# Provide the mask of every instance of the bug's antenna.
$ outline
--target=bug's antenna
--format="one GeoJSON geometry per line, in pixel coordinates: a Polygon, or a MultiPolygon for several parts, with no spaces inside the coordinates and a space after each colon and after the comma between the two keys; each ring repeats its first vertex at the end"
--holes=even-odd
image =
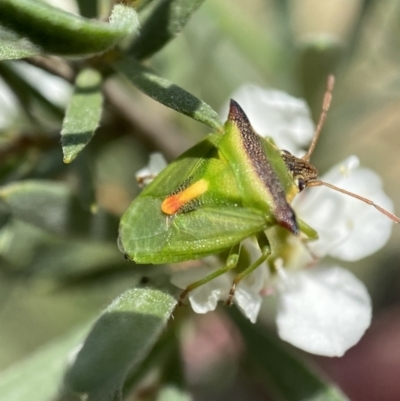
{"type": "Polygon", "coordinates": [[[316,180],[314,181],[310,181],[307,183],[307,187],[316,186],[325,186],[330,188],[334,190],[350,196],[359,200],[365,203],[374,207],[380,212],[388,217],[396,223],[400,223],[400,218],[375,203],[369,199],[356,194],[335,186],[326,182],[320,180],[316,180]]]}
{"type": "Polygon", "coordinates": [[[334,87],[335,79],[333,75],[329,75],[327,81],[326,89],[323,100],[322,105],[322,110],[319,119],[312,141],[308,150],[306,154],[301,158],[304,160],[309,162],[311,155],[313,152],[321,132],[329,110],[332,98],[332,92],[334,87]]]}

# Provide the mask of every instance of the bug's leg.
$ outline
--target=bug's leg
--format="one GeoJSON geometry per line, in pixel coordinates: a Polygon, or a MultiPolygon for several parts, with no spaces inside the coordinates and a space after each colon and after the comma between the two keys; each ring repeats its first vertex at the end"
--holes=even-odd
{"type": "Polygon", "coordinates": [[[257,235],[257,240],[260,247],[261,252],[261,256],[257,260],[244,270],[241,273],[237,274],[233,281],[233,282],[226,304],[228,306],[232,305],[237,285],[247,276],[251,273],[263,263],[270,256],[271,252],[271,248],[268,240],[264,232],[260,233],[262,234],[257,235]]]}
{"type": "Polygon", "coordinates": [[[202,279],[195,282],[186,287],[186,288],[180,295],[178,303],[180,305],[182,305],[184,300],[188,293],[219,276],[229,271],[230,270],[235,268],[238,262],[240,253],[240,243],[231,248],[228,258],[225,266],[208,275],[202,279]]]}
{"type": "Polygon", "coordinates": [[[313,241],[318,239],[318,234],[315,230],[302,220],[301,219],[297,219],[298,226],[300,231],[307,236],[307,241],[313,241]]]}
{"type": "Polygon", "coordinates": [[[318,233],[311,227],[306,223],[300,219],[297,220],[300,231],[308,237],[306,238],[302,237],[301,239],[304,247],[308,250],[309,253],[313,260],[312,261],[312,265],[316,264],[320,259],[314,252],[310,249],[309,244],[310,241],[314,241],[318,239],[318,233]]]}

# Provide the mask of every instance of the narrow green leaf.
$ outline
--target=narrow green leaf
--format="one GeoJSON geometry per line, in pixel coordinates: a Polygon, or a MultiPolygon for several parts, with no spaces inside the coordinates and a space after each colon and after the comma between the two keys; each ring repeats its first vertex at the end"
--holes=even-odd
{"type": "Polygon", "coordinates": [[[2,62],[0,65],[0,75],[11,89],[17,98],[23,110],[32,121],[37,121],[37,115],[33,111],[33,105],[35,102],[48,112],[58,120],[61,120],[64,112],[60,107],[54,104],[49,100],[36,88],[32,85],[14,68],[14,64],[10,62],[2,62]]]}
{"type": "Polygon", "coordinates": [[[0,60],[7,60],[18,59],[35,55],[40,53],[40,49],[25,39],[14,33],[10,31],[4,27],[0,25],[0,60]]]}
{"type": "Polygon", "coordinates": [[[62,184],[49,181],[22,181],[5,186],[0,189],[0,198],[8,206],[10,211],[13,216],[23,221],[57,234],[64,234],[78,231],[83,227],[87,226],[90,219],[90,212],[86,212],[82,210],[68,187],[62,184]]]}
{"type": "Polygon", "coordinates": [[[66,185],[52,181],[40,180],[25,180],[0,187],[0,201],[3,201],[3,206],[7,207],[12,216],[25,222],[50,232],[60,235],[75,235],[88,236],[93,239],[110,239],[114,240],[117,236],[117,230],[118,224],[117,219],[100,210],[94,214],[82,208],[77,198],[66,185]]]}
{"type": "MultiPolygon", "coordinates": [[[[19,36],[19,38],[39,48],[41,52],[62,55],[89,55],[105,51],[114,46],[126,35],[130,35],[137,31],[139,23],[136,12],[132,8],[117,4],[113,8],[109,24],[91,20],[65,12],[44,2],[36,0],[0,0],[0,25],[19,36]]],[[[15,54],[9,54],[15,58],[15,54]]],[[[4,56],[10,53],[5,52],[4,56]]]]}
{"type": "Polygon", "coordinates": [[[209,126],[214,129],[221,130],[222,126],[217,113],[207,104],[173,83],[157,75],[152,71],[131,58],[123,58],[114,64],[115,69],[131,81],[136,87],[155,100],[175,110],[209,126]]]}
{"type": "MultiPolygon", "coordinates": [[[[84,241],[73,241],[63,240],[56,244],[42,245],[40,249],[31,259],[29,265],[29,271],[32,277],[38,278],[43,282],[47,279],[57,283],[59,287],[61,283],[70,284],[68,283],[79,282],[79,277],[83,281],[87,278],[94,277],[103,273],[108,269],[117,272],[119,267],[129,268],[114,243],[110,242],[84,241]]],[[[138,268],[138,274],[143,273],[143,269],[138,268]]]]}
{"type": "Polygon", "coordinates": [[[250,359],[259,365],[269,379],[269,383],[272,385],[269,389],[277,391],[279,399],[290,401],[350,401],[338,388],[324,380],[303,361],[292,353],[277,339],[268,334],[267,330],[257,325],[252,324],[246,319],[236,310],[232,309],[230,314],[238,325],[241,332],[244,338],[250,359]]]}
{"type": "Polygon", "coordinates": [[[26,359],[1,372],[0,373],[0,399],[6,401],[52,401],[57,394],[68,362],[69,354],[77,347],[89,330],[89,324],[85,324],[69,333],[64,337],[42,347],[26,359]]]}
{"type": "Polygon", "coordinates": [[[129,52],[136,58],[141,59],[148,58],[162,48],[181,31],[188,21],[191,16],[200,6],[205,0],[162,0],[144,23],[140,34],[132,45],[129,52]]]}
{"type": "Polygon", "coordinates": [[[127,373],[138,366],[151,350],[171,315],[176,303],[175,298],[164,292],[152,289],[133,289],[125,292],[108,307],[94,326],[72,366],[67,373],[65,379],[66,387],[74,392],[89,394],[89,398],[97,401],[112,400],[115,394],[120,394],[127,373]]]}
{"type": "Polygon", "coordinates": [[[103,99],[101,89],[102,77],[98,71],[91,69],[84,69],[77,77],[75,85],[75,90],[66,112],[61,133],[61,142],[64,156],[63,161],[68,164],[75,159],[81,150],[86,146],[93,136],[96,129],[99,125],[101,116],[103,99]]]}
{"type": "Polygon", "coordinates": [[[0,37],[0,60],[8,60],[19,59],[29,57],[36,55],[40,53],[40,49],[36,48],[31,44],[27,43],[22,39],[18,39],[12,40],[8,39],[4,39],[0,37]]]}
{"type": "Polygon", "coordinates": [[[169,325],[168,330],[164,330],[164,331],[152,349],[140,365],[140,366],[132,370],[134,372],[129,372],[124,383],[123,395],[127,395],[131,393],[148,374],[155,369],[165,371],[165,367],[168,361],[176,357],[180,350],[176,347],[177,337],[177,330],[179,330],[179,324],[169,325]]]}

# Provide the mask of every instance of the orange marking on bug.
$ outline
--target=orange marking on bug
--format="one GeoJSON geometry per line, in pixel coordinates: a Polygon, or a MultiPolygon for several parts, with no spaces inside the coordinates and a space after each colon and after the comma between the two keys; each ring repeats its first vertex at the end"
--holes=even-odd
{"type": "Polygon", "coordinates": [[[183,191],[168,197],[162,202],[161,209],[165,214],[171,215],[177,212],[183,205],[192,200],[196,198],[204,193],[208,190],[209,183],[205,179],[201,179],[184,190],[183,191]]]}

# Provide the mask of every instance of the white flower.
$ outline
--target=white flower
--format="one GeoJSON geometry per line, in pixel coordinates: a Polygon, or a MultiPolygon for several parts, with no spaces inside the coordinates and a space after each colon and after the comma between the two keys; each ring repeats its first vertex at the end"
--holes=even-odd
{"type": "Polygon", "coordinates": [[[372,312],[370,298],[364,284],[348,271],[338,266],[320,266],[316,268],[289,273],[285,279],[279,281],[278,304],[276,321],[280,338],[310,353],[327,356],[342,356],[346,350],[356,344],[369,326],[371,321],[372,312]]]}
{"type": "MultiPolygon", "coordinates": [[[[234,301],[251,322],[255,323],[258,316],[262,301],[260,293],[264,286],[269,276],[269,270],[264,262],[262,265],[249,275],[237,286],[235,294],[234,301]]],[[[234,277],[234,274],[228,272],[195,289],[188,294],[188,298],[193,309],[197,313],[206,313],[215,309],[219,300],[227,301],[234,277]]],[[[204,259],[204,267],[178,272],[172,275],[171,283],[182,289],[206,276],[216,270],[214,266],[220,265],[221,261],[216,258],[210,257],[204,259]]],[[[259,249],[249,238],[242,243],[249,252],[250,262],[254,262],[260,255],[259,249]]]]}
{"type": "MultiPolygon", "coordinates": [[[[364,284],[348,271],[338,266],[321,265],[307,270],[304,264],[300,266],[296,264],[296,259],[303,262],[311,260],[307,249],[299,238],[295,238],[288,233],[287,238],[297,257],[287,264],[289,268],[283,268],[282,259],[278,258],[273,262],[279,274],[272,276],[265,262],[247,277],[237,287],[234,300],[238,307],[251,322],[256,322],[262,301],[261,293],[275,293],[278,301],[276,319],[279,336],[293,345],[308,352],[325,356],[342,356],[346,350],[358,342],[370,324],[372,312],[371,301],[364,284]]],[[[206,313],[215,309],[219,300],[226,301],[235,275],[230,272],[224,274],[188,293],[189,302],[196,313],[206,313]]],[[[215,271],[215,267],[205,266],[201,268],[191,269],[173,274],[170,282],[182,289],[215,271]]],[[[252,262],[260,255],[252,250],[252,262]]],[[[249,246],[247,239],[244,245],[249,246]]]]}
{"type": "MultiPolygon", "coordinates": [[[[287,264],[286,269],[279,268],[279,278],[276,282],[278,303],[276,320],[280,337],[298,347],[312,353],[329,356],[340,356],[358,341],[369,326],[372,313],[371,301],[364,285],[354,275],[338,266],[320,266],[309,269],[304,269],[307,265],[306,258],[301,262],[299,246],[294,246],[296,239],[292,238],[293,257],[287,264]]],[[[319,233],[320,239],[307,245],[316,256],[322,257],[328,255],[349,261],[358,260],[375,252],[387,242],[391,232],[392,222],[372,207],[365,204],[358,200],[324,187],[307,189],[296,198],[292,205],[298,216],[312,226],[319,233]]],[[[298,147],[305,143],[298,140],[291,146],[281,144],[278,138],[283,135],[281,127],[285,127],[286,138],[297,138],[300,120],[305,128],[304,119],[309,118],[309,114],[293,107],[293,101],[287,101],[288,95],[282,95],[279,102],[277,91],[269,92],[249,86],[240,88],[233,97],[240,105],[243,100],[243,107],[256,131],[263,136],[265,131],[274,139],[277,144],[299,156],[298,147]],[[270,104],[281,104],[280,108],[273,107],[268,111],[260,111],[260,104],[266,107],[270,104]],[[270,120],[265,122],[259,121],[267,114],[270,120]],[[273,127],[267,127],[268,121],[273,121],[273,127]],[[288,107],[283,106],[286,100],[288,107]],[[274,126],[280,128],[274,131],[274,126]],[[269,96],[274,100],[268,101],[269,96]]],[[[353,156],[331,169],[322,180],[370,199],[391,212],[393,208],[392,203],[382,189],[380,178],[371,170],[360,167],[358,159],[353,156]]],[[[303,134],[304,140],[310,140],[312,135],[303,134]]]]}
{"type": "MultiPolygon", "coordinates": [[[[262,301],[261,294],[275,293],[278,301],[276,320],[279,335],[284,340],[311,353],[328,356],[341,356],[360,339],[370,324],[372,313],[371,301],[364,284],[351,273],[337,265],[316,264],[315,256],[321,258],[327,255],[348,261],[358,260],[375,252],[387,242],[391,232],[392,222],[374,208],[346,195],[325,187],[308,188],[296,198],[292,205],[297,216],[316,229],[320,238],[305,245],[301,239],[280,228],[272,230],[283,230],[286,234],[279,244],[280,254],[275,254],[247,277],[237,287],[234,300],[242,311],[252,322],[256,322],[262,301]],[[268,266],[276,267],[272,271],[268,266]]],[[[242,106],[253,126],[259,134],[272,137],[279,146],[297,155],[301,155],[301,147],[310,141],[313,133],[313,124],[305,102],[278,91],[268,91],[247,84],[231,96],[242,106]]],[[[391,212],[393,204],[383,191],[380,179],[373,171],[359,166],[359,161],[355,156],[351,156],[324,175],[321,180],[371,199],[391,212]]],[[[190,292],[187,297],[196,313],[205,313],[215,309],[219,300],[226,301],[235,273],[228,272],[190,292]]],[[[172,278],[172,283],[183,289],[216,270],[215,264],[175,273],[172,278]]],[[[255,260],[261,252],[253,246],[251,241],[244,241],[246,249],[250,250],[251,259],[255,260]]]]}
{"type": "Polygon", "coordinates": [[[168,165],[164,157],[161,153],[151,153],[150,158],[148,165],[137,171],[135,175],[138,183],[143,185],[147,185],[168,165]]]}
{"type": "MultiPolygon", "coordinates": [[[[348,261],[355,261],[374,253],[383,247],[387,242],[391,234],[392,222],[388,217],[380,213],[374,208],[358,200],[325,187],[315,187],[306,190],[295,198],[292,205],[298,216],[307,222],[319,233],[320,239],[314,243],[309,244],[310,249],[320,258],[327,255],[348,261]]],[[[372,170],[359,166],[359,159],[355,156],[351,156],[334,167],[322,176],[322,180],[372,200],[377,204],[391,212],[393,208],[393,204],[389,197],[383,192],[381,178],[372,170]]]]}

